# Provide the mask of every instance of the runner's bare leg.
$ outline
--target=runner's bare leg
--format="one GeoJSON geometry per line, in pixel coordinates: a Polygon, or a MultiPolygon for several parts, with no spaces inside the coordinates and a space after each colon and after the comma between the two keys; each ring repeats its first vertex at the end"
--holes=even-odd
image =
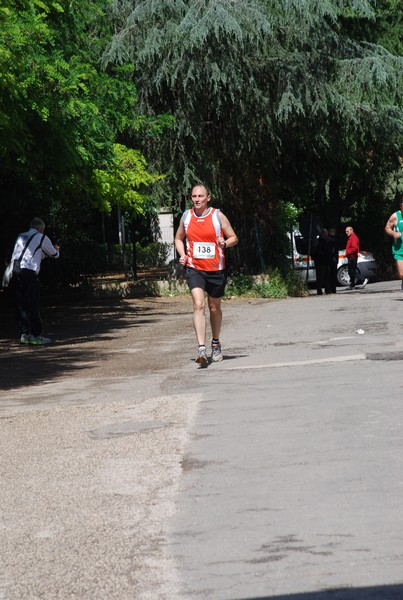
{"type": "Polygon", "coordinates": [[[193,288],[191,292],[193,304],[193,322],[197,340],[199,346],[201,345],[205,345],[206,329],[205,304],[205,293],[203,289],[199,288],[193,288]]]}
{"type": "Polygon", "coordinates": [[[222,322],[221,298],[216,298],[208,297],[208,302],[210,313],[210,320],[212,333],[212,337],[219,340],[222,322]]]}

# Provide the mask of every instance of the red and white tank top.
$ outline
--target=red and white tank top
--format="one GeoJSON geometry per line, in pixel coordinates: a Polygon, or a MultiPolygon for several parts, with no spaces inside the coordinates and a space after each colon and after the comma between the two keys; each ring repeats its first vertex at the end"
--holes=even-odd
{"type": "Polygon", "coordinates": [[[217,238],[222,235],[220,216],[220,210],[211,207],[206,214],[202,216],[197,216],[193,208],[184,212],[182,219],[186,235],[187,265],[198,270],[211,271],[223,270],[225,267],[224,251],[217,245],[217,238]]]}

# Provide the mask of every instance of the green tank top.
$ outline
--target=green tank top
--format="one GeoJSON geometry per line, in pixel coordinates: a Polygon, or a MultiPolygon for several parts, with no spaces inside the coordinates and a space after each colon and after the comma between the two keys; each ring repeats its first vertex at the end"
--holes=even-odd
{"type": "MultiPolygon", "coordinates": [[[[403,237],[393,240],[393,255],[396,260],[403,260],[403,237]]],[[[403,216],[400,210],[396,212],[397,220],[397,224],[395,225],[394,230],[403,233],[403,216]]]]}

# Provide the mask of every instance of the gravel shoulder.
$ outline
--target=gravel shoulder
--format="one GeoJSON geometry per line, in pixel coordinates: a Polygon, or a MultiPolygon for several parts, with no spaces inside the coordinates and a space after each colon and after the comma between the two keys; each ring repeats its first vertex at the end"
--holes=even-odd
{"type": "Polygon", "coordinates": [[[102,301],[69,306],[45,306],[42,311],[46,333],[55,341],[48,347],[25,347],[18,343],[10,316],[3,313],[0,343],[0,437],[1,475],[0,502],[2,509],[0,524],[0,596],[1,600],[48,599],[137,599],[176,598],[178,593],[175,570],[167,553],[165,525],[174,508],[174,501],[190,430],[200,399],[195,395],[167,392],[166,380],[180,376],[181,367],[186,366],[193,351],[193,336],[189,298],[102,301]]]}

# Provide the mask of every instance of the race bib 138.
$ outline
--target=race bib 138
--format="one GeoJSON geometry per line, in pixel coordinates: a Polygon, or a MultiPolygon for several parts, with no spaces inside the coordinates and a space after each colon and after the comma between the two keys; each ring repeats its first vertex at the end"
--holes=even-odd
{"type": "Polygon", "coordinates": [[[205,259],[214,258],[215,254],[215,243],[205,242],[195,242],[193,245],[193,254],[194,258],[199,259],[205,259]]]}

